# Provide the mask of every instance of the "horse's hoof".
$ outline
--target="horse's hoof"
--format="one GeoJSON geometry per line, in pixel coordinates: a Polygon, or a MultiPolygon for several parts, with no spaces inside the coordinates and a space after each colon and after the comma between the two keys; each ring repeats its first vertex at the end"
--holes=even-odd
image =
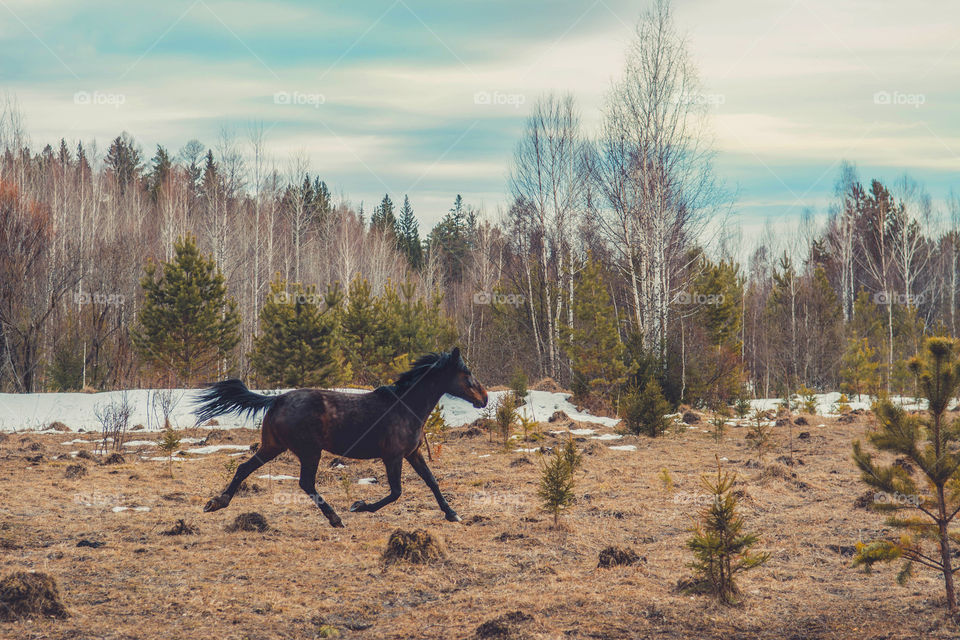
{"type": "Polygon", "coordinates": [[[228,503],[222,499],[222,495],[209,500],[206,504],[203,509],[204,512],[210,512],[218,510],[226,507],[228,503]]]}
{"type": "Polygon", "coordinates": [[[461,522],[462,518],[457,514],[453,512],[446,514],[446,520],[452,522],[461,522]]]}
{"type": "Polygon", "coordinates": [[[349,509],[350,512],[364,511],[366,506],[367,506],[365,502],[360,500],[353,503],[349,509]]]}
{"type": "Polygon", "coordinates": [[[334,521],[330,521],[330,525],[335,528],[345,528],[345,526],[342,521],[342,520],[338,519],[334,521]]]}

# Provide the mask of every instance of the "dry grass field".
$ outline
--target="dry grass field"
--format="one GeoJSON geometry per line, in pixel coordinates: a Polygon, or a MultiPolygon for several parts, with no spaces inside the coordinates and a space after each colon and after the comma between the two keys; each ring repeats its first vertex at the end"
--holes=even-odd
{"type": "MultiPolygon", "coordinates": [[[[867,574],[850,567],[849,549],[857,540],[890,534],[879,516],[853,504],[866,491],[850,461],[850,442],[870,427],[866,414],[850,425],[811,416],[809,426],[795,427],[798,466],[790,468],[774,460],[786,452],[787,428],[775,428],[778,447],[759,468],[744,440],[745,428],[732,428],[718,446],[706,432],[707,424],[655,440],[630,436],[614,442],[583,439],[584,464],[577,483],[578,499],[556,529],[537,503],[538,454],[507,451],[484,435],[460,437],[466,429],[453,430],[431,465],[463,523],[446,523],[423,482],[406,466],[403,498],[373,515],[346,511],[352,500],[378,498],[387,492],[380,462],[347,461],[346,468],[332,468],[326,457],[317,481],[321,492],[343,517],[346,529],[333,529],[292,480],[260,479],[262,474],[297,476],[297,463],[288,453],[256,473],[228,509],[204,515],[202,505],[228,481],[231,450],[174,462],[172,479],[156,448],[126,453],[123,464],[71,458],[69,451],[94,449],[92,444],[61,444],[76,437],[95,440],[95,434],[7,434],[0,447],[0,574],[35,570],[54,576],[70,617],[0,623],[1,638],[239,638],[778,638],[955,638],[960,630],[943,612],[942,586],[935,575],[923,569],[905,588],[895,584],[895,565],[867,574]],[[675,591],[691,557],[683,545],[702,496],[698,478],[715,467],[715,453],[739,474],[740,505],[749,529],[760,533],[771,561],[740,579],[746,602],[739,608],[727,608],[675,591]],[[385,563],[382,554],[392,531],[425,528],[442,540],[446,558],[429,564],[385,563]],[[598,552],[610,545],[632,548],[643,560],[628,567],[598,568],[598,552]],[[262,513],[270,528],[263,532],[225,530],[240,513],[262,513]],[[183,519],[196,534],[162,535],[183,519]],[[634,444],[636,451],[610,450],[609,445],[634,444]],[[380,484],[356,484],[363,477],[377,477],[380,484]],[[67,468],[80,463],[87,471],[68,474],[67,468]],[[82,540],[103,546],[77,546],[82,540]]],[[[250,444],[258,441],[257,431],[215,432],[211,444],[250,444]]],[[[548,434],[540,444],[561,442],[548,434]]],[[[205,438],[209,429],[186,433],[205,438]]]]}

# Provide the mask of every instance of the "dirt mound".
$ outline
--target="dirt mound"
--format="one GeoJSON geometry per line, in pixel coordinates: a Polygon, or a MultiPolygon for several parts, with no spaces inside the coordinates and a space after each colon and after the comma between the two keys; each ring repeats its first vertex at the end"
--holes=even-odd
{"type": "Polygon", "coordinates": [[[642,559],[637,553],[632,550],[614,546],[609,546],[600,552],[598,567],[603,568],[608,568],[618,566],[628,566],[637,563],[642,559]]]}
{"type": "Polygon", "coordinates": [[[170,536],[191,535],[195,535],[199,533],[199,529],[196,527],[186,523],[184,519],[179,519],[175,525],[171,528],[162,532],[161,535],[170,536]]]}
{"type": "Polygon", "coordinates": [[[794,423],[795,424],[799,426],[804,426],[809,424],[808,420],[804,417],[803,416],[799,416],[795,418],[794,423]]]}
{"type": "Polygon", "coordinates": [[[118,464],[123,464],[126,462],[124,456],[117,452],[114,452],[107,457],[103,460],[103,464],[107,465],[118,464]]]}
{"type": "Polygon", "coordinates": [[[91,460],[91,461],[97,459],[92,453],[86,450],[80,450],[76,456],[78,459],[91,460]]]}
{"type": "Polygon", "coordinates": [[[248,531],[265,532],[270,528],[263,515],[256,512],[249,512],[238,515],[232,524],[227,526],[226,528],[227,532],[248,531]]]}
{"type": "Polygon", "coordinates": [[[59,421],[54,421],[47,426],[47,429],[55,430],[61,432],[69,432],[70,428],[63,423],[59,421]]]}
{"type": "Polygon", "coordinates": [[[485,622],[478,626],[475,633],[475,638],[486,640],[519,640],[530,636],[523,631],[523,627],[534,620],[533,616],[521,611],[514,611],[485,622]]]}
{"type": "Polygon", "coordinates": [[[460,438],[471,438],[481,436],[484,434],[483,428],[490,428],[489,425],[492,421],[482,418],[477,418],[467,429],[453,429],[447,432],[447,437],[459,439],[460,438]]]}
{"type": "Polygon", "coordinates": [[[443,559],[446,554],[440,542],[428,531],[421,529],[410,532],[398,529],[390,535],[386,549],[383,555],[384,560],[389,563],[403,561],[418,564],[433,562],[443,559]]]}
{"type": "Polygon", "coordinates": [[[539,391],[555,393],[561,393],[566,391],[553,379],[549,377],[546,377],[529,386],[529,389],[539,391]]]}
{"type": "Polygon", "coordinates": [[[696,424],[702,421],[701,420],[700,416],[695,413],[691,411],[686,411],[682,417],[682,421],[687,424],[696,424]]]}
{"type": "Polygon", "coordinates": [[[549,421],[550,423],[554,423],[562,421],[565,422],[570,422],[572,421],[566,413],[561,410],[557,410],[550,416],[549,421]]]}
{"type": "Polygon", "coordinates": [[[54,578],[44,573],[15,572],[4,577],[0,582],[0,620],[13,621],[40,616],[46,617],[65,618],[69,615],[60,599],[59,593],[54,578]]]}
{"type": "Polygon", "coordinates": [[[66,467],[65,474],[65,478],[70,479],[74,479],[84,477],[87,473],[87,468],[82,464],[73,464],[66,467]]]}
{"type": "Polygon", "coordinates": [[[203,440],[202,444],[210,444],[218,442],[233,442],[235,438],[233,433],[223,429],[217,429],[210,432],[203,440]]]}

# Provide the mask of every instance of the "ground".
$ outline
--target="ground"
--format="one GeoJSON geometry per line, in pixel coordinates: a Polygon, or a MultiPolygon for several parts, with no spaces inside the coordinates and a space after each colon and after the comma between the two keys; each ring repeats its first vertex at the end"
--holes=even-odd
{"type": "MultiPolygon", "coordinates": [[[[485,435],[463,436],[466,429],[454,429],[440,448],[434,442],[432,467],[463,523],[446,523],[428,490],[407,466],[402,499],[374,514],[347,512],[354,499],[375,499],[386,493],[384,472],[378,462],[347,461],[345,468],[332,468],[330,456],[322,462],[317,486],[344,519],[346,529],[333,529],[292,480],[260,479],[263,474],[297,476],[297,463],[288,453],[253,475],[249,482],[256,485],[223,510],[205,515],[201,506],[228,481],[233,450],[193,456],[169,466],[155,449],[125,453],[123,464],[100,464],[68,455],[93,445],[61,443],[95,435],[10,433],[0,445],[0,575],[23,570],[43,571],[55,577],[70,618],[0,623],[0,638],[469,638],[945,638],[960,637],[959,629],[943,612],[944,594],[936,575],[922,568],[906,587],[895,584],[896,565],[866,574],[850,567],[849,547],[859,541],[890,534],[879,515],[853,505],[866,492],[850,460],[850,443],[870,426],[866,413],[852,423],[811,416],[809,426],[793,427],[797,465],[791,468],[775,460],[787,454],[788,428],[775,427],[778,448],[758,467],[744,439],[745,427],[732,427],[718,446],[703,422],[656,439],[632,436],[608,442],[578,435],[578,445],[587,451],[576,488],[578,499],[556,528],[537,503],[538,453],[508,450],[485,435]],[[704,498],[698,480],[717,463],[739,473],[742,515],[772,556],[768,564],[742,577],[743,606],[725,609],[705,597],[677,593],[676,582],[687,575],[689,526],[704,498]],[[392,531],[427,528],[445,544],[446,560],[429,564],[385,563],[381,556],[392,531]],[[598,569],[598,553],[609,544],[634,549],[643,559],[633,566],[598,569]],[[262,513],[270,527],[266,532],[225,530],[240,513],[262,513]],[[181,519],[199,530],[196,535],[162,536],[181,519]],[[67,467],[80,463],[88,470],[68,479],[67,467]],[[356,484],[364,477],[377,477],[379,484],[356,484]],[[635,444],[634,451],[607,448],[635,444]],[[103,546],[76,546],[83,539],[103,546]]],[[[215,431],[210,444],[251,444],[259,440],[256,430],[215,431]]],[[[560,434],[520,448],[551,445],[570,435],[560,434]]],[[[544,433],[562,428],[563,422],[540,425],[544,433]]],[[[200,428],[187,433],[201,439],[212,431],[200,428]]]]}

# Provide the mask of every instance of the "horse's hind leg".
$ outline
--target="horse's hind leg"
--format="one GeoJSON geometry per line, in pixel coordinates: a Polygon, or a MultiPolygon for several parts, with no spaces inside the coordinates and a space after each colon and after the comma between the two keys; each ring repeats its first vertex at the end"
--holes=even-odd
{"type": "Polygon", "coordinates": [[[227,506],[242,483],[251,473],[278,456],[284,449],[278,446],[269,447],[265,446],[259,449],[250,459],[239,465],[231,482],[222,494],[209,500],[204,508],[205,512],[216,511],[227,506]]]}
{"type": "Polygon", "coordinates": [[[331,507],[316,490],[316,476],[320,457],[303,457],[301,463],[299,485],[304,492],[309,496],[326,517],[333,527],[344,527],[341,519],[331,507]]]}
{"type": "Polygon", "coordinates": [[[438,484],[422,455],[418,449],[408,456],[407,460],[417,473],[424,481],[433,493],[441,510],[443,511],[447,520],[453,522],[458,522],[462,520],[458,515],[449,505],[442,494],[438,484]]]}
{"type": "Polygon", "coordinates": [[[390,488],[390,494],[382,499],[372,504],[368,504],[361,500],[354,503],[350,508],[350,512],[375,512],[384,506],[397,500],[400,496],[402,491],[401,482],[401,478],[402,458],[398,458],[384,461],[390,488]]]}

